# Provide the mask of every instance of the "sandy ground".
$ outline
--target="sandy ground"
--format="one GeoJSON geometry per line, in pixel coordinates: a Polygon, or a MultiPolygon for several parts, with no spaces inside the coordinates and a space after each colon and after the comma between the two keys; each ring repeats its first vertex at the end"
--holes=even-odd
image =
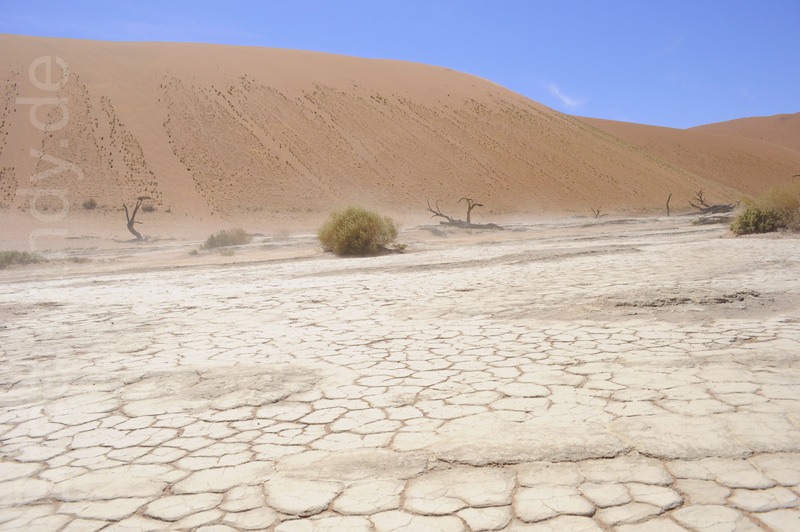
{"type": "Polygon", "coordinates": [[[504,233],[437,233],[415,226],[402,233],[410,252],[373,258],[339,259],[320,253],[310,234],[263,236],[231,255],[192,251],[199,243],[182,240],[53,251],[50,263],[0,272],[0,528],[12,530],[459,530],[800,530],[800,254],[797,236],[732,238],[721,225],[695,226],[686,217],[656,219],[569,219],[516,226],[504,233]]]}

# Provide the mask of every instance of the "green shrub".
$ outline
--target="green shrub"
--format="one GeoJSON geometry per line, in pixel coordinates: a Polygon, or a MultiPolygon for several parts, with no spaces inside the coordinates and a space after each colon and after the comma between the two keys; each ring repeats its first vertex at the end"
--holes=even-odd
{"type": "Polygon", "coordinates": [[[23,265],[42,262],[47,260],[39,254],[29,252],[9,251],[0,251],[0,270],[16,264],[23,265]]]}
{"type": "Polygon", "coordinates": [[[250,243],[252,238],[252,237],[239,227],[235,229],[227,230],[223,230],[209,236],[202,247],[205,249],[212,249],[220,247],[241,245],[250,243]]]}
{"type": "Polygon", "coordinates": [[[90,198],[86,200],[85,200],[82,205],[84,209],[88,210],[92,210],[96,208],[97,207],[97,203],[95,199],[94,198],[90,198]]]}
{"type": "Polygon", "coordinates": [[[787,185],[789,186],[777,187],[769,190],[756,200],[747,200],[747,208],[732,222],[731,229],[736,235],[771,232],[784,228],[800,232],[800,184],[787,185]]]}
{"type": "Polygon", "coordinates": [[[334,212],[330,216],[328,220],[318,231],[318,238],[325,251],[331,251],[340,256],[361,256],[378,254],[397,238],[398,231],[395,223],[391,218],[364,209],[360,207],[351,206],[343,210],[334,212]]]}
{"type": "Polygon", "coordinates": [[[734,220],[731,226],[733,233],[737,235],[760,233],[772,232],[777,230],[783,226],[780,215],[774,210],[769,210],[765,211],[755,207],[749,207],[734,220]]]}

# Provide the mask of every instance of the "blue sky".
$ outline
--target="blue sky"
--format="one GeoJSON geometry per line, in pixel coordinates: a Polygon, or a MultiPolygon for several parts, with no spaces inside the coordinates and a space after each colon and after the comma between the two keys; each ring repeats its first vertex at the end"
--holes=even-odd
{"type": "Polygon", "coordinates": [[[443,66],[487,78],[560,111],[580,115],[675,127],[686,127],[743,117],[800,112],[800,0],[507,0],[414,0],[392,1],[367,0],[229,1],[65,1],[3,0],[0,9],[0,33],[127,41],[172,41],[218,43],[313,50],[366,57],[399,59],[443,66]]]}

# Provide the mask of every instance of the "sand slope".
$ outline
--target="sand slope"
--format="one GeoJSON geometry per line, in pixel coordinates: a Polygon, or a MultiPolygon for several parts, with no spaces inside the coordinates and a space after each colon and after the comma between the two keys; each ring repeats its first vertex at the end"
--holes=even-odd
{"type": "Polygon", "coordinates": [[[785,147],[796,152],[800,152],[800,113],[785,114],[763,117],[752,117],[717,123],[691,128],[695,131],[753,139],[785,147]]]}
{"type": "MultiPolygon", "coordinates": [[[[669,161],[687,171],[740,191],[743,195],[756,195],[767,188],[785,183],[800,171],[800,115],[779,115],[772,117],[749,118],[684,130],[588,118],[581,118],[584,122],[640,148],[661,159],[669,161]]],[[[725,198],[711,198],[721,200],[725,198]]]]}
{"type": "MultiPolygon", "coordinates": [[[[683,204],[700,187],[716,198],[731,200],[784,178],[790,168],[800,168],[800,153],[749,139],[580,120],[555,111],[486,80],[443,68],[396,61],[372,60],[301,51],[194,44],[113,43],[0,35],[0,208],[25,209],[33,196],[20,190],[57,190],[76,211],[91,196],[108,212],[139,195],[151,196],[160,212],[197,218],[216,213],[225,217],[319,213],[353,201],[398,212],[423,212],[426,198],[440,199],[453,210],[457,199],[469,194],[487,205],[477,216],[517,213],[587,212],[590,206],[618,212],[660,209],[668,192],[674,192],[674,205],[683,204]],[[63,58],[71,73],[61,89],[46,92],[33,85],[28,69],[36,58],[53,55],[63,58]],[[58,129],[45,133],[33,127],[29,104],[20,104],[18,98],[60,97],[68,111],[67,121],[56,106],[40,106],[35,118],[58,129]],[[64,160],[75,165],[66,171],[53,165],[64,160]]],[[[52,196],[37,199],[37,209],[59,211],[62,199],[52,196]]],[[[54,66],[53,79],[60,80],[60,70],[54,66]]]]}

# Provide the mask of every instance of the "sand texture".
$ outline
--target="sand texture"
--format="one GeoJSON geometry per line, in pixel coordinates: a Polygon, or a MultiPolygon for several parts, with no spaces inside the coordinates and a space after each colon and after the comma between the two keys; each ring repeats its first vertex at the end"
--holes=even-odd
{"type": "MultiPolygon", "coordinates": [[[[564,115],[486,80],[443,68],[398,61],[374,60],[300,51],[194,44],[114,43],[1,35],[0,48],[0,209],[28,212],[33,197],[19,190],[48,188],[61,191],[72,211],[65,224],[80,219],[83,202],[93,197],[100,206],[92,213],[96,219],[145,194],[174,227],[186,221],[311,216],[354,201],[398,213],[424,213],[425,199],[441,199],[452,212],[459,197],[477,197],[487,206],[475,216],[577,212],[588,214],[591,207],[617,213],[662,210],[668,193],[673,192],[673,208],[686,210],[693,192],[702,188],[713,201],[732,201],[789,178],[800,170],[799,134],[795,116],[741,123],[746,135],[733,125],[688,131],[668,131],[637,125],[613,125],[564,115]],[[40,88],[45,73],[41,65],[31,80],[30,67],[38,57],[62,57],[70,75],[51,91],[40,88]],[[31,117],[34,98],[57,98],[64,106],[41,105],[31,117]],[[34,127],[37,122],[53,130],[44,132],[34,127]]],[[[54,215],[62,211],[61,198],[39,197],[35,208],[54,215]]],[[[53,63],[52,82],[64,79],[61,68],[53,63]]]]}

